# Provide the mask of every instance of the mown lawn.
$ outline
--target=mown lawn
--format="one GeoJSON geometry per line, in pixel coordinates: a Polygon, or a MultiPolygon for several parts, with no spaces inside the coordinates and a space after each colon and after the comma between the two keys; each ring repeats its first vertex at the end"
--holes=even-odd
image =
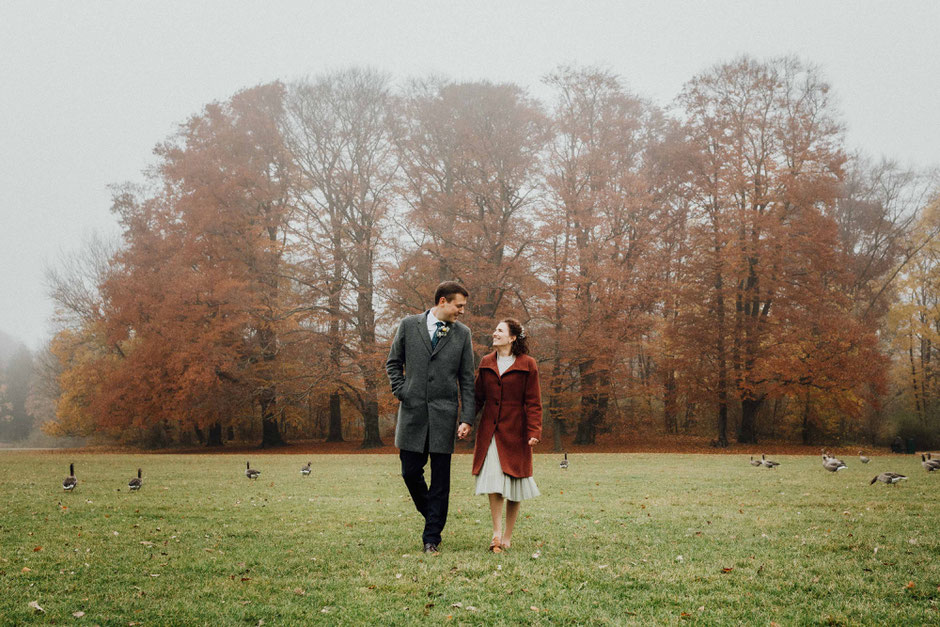
{"type": "Polygon", "coordinates": [[[877,457],[867,467],[847,457],[848,469],[833,475],[823,470],[818,457],[776,457],[783,465],[775,470],[749,467],[744,456],[617,454],[575,455],[567,472],[559,469],[555,455],[536,455],[536,478],[543,496],[524,505],[510,554],[488,554],[489,514],[483,497],[473,496],[469,455],[455,455],[450,515],[440,556],[428,558],[420,552],[420,516],[413,510],[393,455],[334,455],[313,457],[314,474],[303,480],[298,470],[307,457],[253,454],[250,462],[264,473],[256,482],[244,478],[244,455],[145,455],[0,452],[0,623],[115,624],[386,624],[676,624],[940,624],[940,472],[927,474],[913,456],[877,457]],[[909,480],[896,487],[868,482],[884,469],[908,474],[909,480]],[[60,484],[72,460],[80,483],[74,493],[63,493],[60,484]],[[131,494],[125,486],[140,465],[144,471],[144,489],[131,494]],[[45,613],[28,606],[34,600],[45,613]]]}

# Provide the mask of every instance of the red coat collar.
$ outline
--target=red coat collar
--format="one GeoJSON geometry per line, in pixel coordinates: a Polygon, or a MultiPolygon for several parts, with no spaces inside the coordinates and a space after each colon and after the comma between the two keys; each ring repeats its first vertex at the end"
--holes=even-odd
{"type": "MultiPolygon", "coordinates": [[[[519,355],[514,362],[503,374],[503,376],[512,371],[520,370],[529,372],[530,368],[531,358],[527,355],[519,355]]],[[[482,357],[479,368],[487,368],[493,370],[499,377],[499,372],[497,364],[497,353],[494,351],[482,357]]]]}

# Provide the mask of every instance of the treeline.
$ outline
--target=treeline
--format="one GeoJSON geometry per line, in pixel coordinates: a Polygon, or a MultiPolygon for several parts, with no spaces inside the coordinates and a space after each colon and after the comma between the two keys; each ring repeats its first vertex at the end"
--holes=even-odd
{"type": "Polygon", "coordinates": [[[481,356],[497,319],[512,314],[528,327],[542,374],[547,429],[559,447],[564,436],[589,445],[606,432],[708,433],[718,445],[770,436],[803,442],[893,438],[901,413],[930,431],[937,399],[933,366],[937,313],[935,178],[847,154],[838,112],[820,70],[791,57],[762,61],[744,57],[708,69],[688,82],[669,109],[630,93],[616,76],[598,69],[563,67],[544,78],[552,99],[539,102],[518,85],[427,79],[394,89],[388,76],[355,68],[288,84],[263,84],[207,106],[155,149],[156,162],[142,183],[115,187],[113,207],[124,236],[114,249],[97,241],[50,273],[50,289],[59,307],[61,330],[50,343],[44,390],[55,408],[44,428],[58,435],[100,435],[150,445],[257,437],[265,447],[290,438],[361,438],[364,448],[381,445],[396,409],[382,366],[398,318],[427,308],[438,281],[458,280],[471,291],[469,323],[481,356]]]}

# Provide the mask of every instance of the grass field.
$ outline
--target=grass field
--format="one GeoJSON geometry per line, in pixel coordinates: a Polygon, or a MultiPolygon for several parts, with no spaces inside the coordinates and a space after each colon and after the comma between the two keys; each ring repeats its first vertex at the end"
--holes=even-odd
{"type": "Polygon", "coordinates": [[[484,497],[473,496],[469,455],[455,455],[450,515],[439,557],[420,553],[421,520],[410,502],[393,455],[323,455],[314,458],[314,475],[304,480],[299,473],[304,456],[252,454],[250,462],[264,473],[256,482],[244,478],[245,456],[85,454],[0,451],[0,624],[221,624],[517,624],[936,624],[940,623],[940,472],[927,474],[913,456],[877,457],[866,466],[846,458],[849,468],[834,475],[824,471],[818,457],[780,456],[778,470],[749,467],[746,457],[726,455],[597,454],[572,456],[568,471],[558,469],[556,455],[536,455],[535,475],[543,496],[523,505],[511,553],[488,554],[489,516],[484,497]],[[870,478],[885,469],[908,474],[910,479],[898,486],[869,485],[870,478]],[[74,493],[63,493],[59,484],[74,460],[79,484],[74,493]],[[125,485],[142,465],[144,489],[131,494],[125,485]]]}

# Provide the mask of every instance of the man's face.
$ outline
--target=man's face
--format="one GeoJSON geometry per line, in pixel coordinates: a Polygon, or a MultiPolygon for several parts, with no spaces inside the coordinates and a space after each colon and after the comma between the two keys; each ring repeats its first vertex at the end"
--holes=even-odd
{"type": "Polygon", "coordinates": [[[439,301],[435,315],[441,322],[452,322],[456,321],[458,317],[464,313],[467,301],[466,297],[459,293],[452,296],[452,300],[448,301],[443,296],[439,301]]]}

